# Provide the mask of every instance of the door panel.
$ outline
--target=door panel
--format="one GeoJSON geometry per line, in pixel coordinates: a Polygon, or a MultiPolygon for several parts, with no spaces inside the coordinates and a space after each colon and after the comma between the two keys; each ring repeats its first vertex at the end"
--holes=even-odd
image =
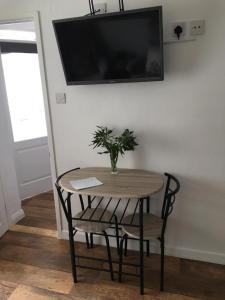
{"type": "Polygon", "coordinates": [[[50,166],[49,151],[47,137],[41,138],[19,142],[15,143],[15,157],[17,173],[20,195],[21,199],[25,199],[44,192],[48,191],[52,189],[51,173],[50,166]]]}

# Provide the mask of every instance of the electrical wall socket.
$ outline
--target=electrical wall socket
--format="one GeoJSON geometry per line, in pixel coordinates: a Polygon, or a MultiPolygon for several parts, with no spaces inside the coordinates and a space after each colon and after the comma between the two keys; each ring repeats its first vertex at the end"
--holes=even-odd
{"type": "Polygon", "coordinates": [[[205,21],[203,20],[198,20],[196,21],[192,21],[190,24],[190,34],[193,35],[201,35],[205,34],[205,21]]]}
{"type": "Polygon", "coordinates": [[[177,41],[177,36],[174,31],[177,26],[183,27],[182,28],[183,31],[180,36],[181,39],[186,36],[187,32],[187,23],[185,22],[176,22],[172,24],[172,37],[176,39],[177,41]]]}
{"type": "Polygon", "coordinates": [[[203,20],[198,20],[194,21],[177,21],[172,23],[164,28],[164,43],[179,43],[191,41],[195,41],[196,40],[198,35],[202,35],[205,34],[205,21],[203,20]],[[181,26],[183,30],[183,31],[180,36],[180,40],[178,38],[174,31],[177,26],[181,26]]]}
{"type": "Polygon", "coordinates": [[[107,3],[95,3],[94,6],[96,13],[97,14],[102,14],[107,12],[107,3]]]}

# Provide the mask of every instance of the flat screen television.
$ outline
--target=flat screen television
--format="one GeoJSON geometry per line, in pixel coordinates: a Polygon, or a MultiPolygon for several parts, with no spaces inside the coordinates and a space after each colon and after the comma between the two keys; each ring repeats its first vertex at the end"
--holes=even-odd
{"type": "Polygon", "coordinates": [[[54,28],[67,84],[72,85],[92,84],[126,82],[159,81],[164,80],[163,55],[163,43],[162,6],[156,7],[112,13],[88,16],[69,19],[57,20],[53,21],[54,28]]]}

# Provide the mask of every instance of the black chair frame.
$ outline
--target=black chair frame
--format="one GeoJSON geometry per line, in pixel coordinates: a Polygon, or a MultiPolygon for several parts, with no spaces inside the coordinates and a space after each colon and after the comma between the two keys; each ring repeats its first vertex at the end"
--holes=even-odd
{"type": "MultiPolygon", "coordinates": [[[[163,221],[163,224],[160,237],[158,239],[160,242],[161,255],[160,259],[161,263],[160,272],[160,291],[164,291],[164,284],[165,262],[165,234],[168,218],[171,214],[173,210],[175,201],[176,199],[176,194],[179,192],[180,188],[180,183],[177,178],[170,174],[167,173],[163,174],[167,177],[167,181],[165,191],[162,209],[161,212],[161,217],[163,221]],[[175,189],[171,187],[171,184],[175,185],[175,189]]],[[[120,243],[120,247],[119,254],[120,252],[119,270],[119,274],[118,279],[120,283],[122,280],[122,271],[123,259],[123,255],[127,256],[127,243],[128,239],[131,239],[128,235],[129,234],[125,234],[121,239],[120,243]],[[125,247],[124,245],[125,242],[125,247]]],[[[148,255],[149,253],[149,241],[145,241],[147,242],[148,255]]],[[[135,239],[136,240],[138,241],[140,239],[135,239]]],[[[148,210],[148,214],[149,212],[149,207],[148,210]]],[[[134,240],[134,239],[133,237],[132,240],[134,240]]]]}
{"type": "MultiPolygon", "coordinates": [[[[73,278],[75,283],[77,283],[77,274],[76,267],[94,270],[99,270],[103,271],[110,272],[111,276],[111,280],[114,280],[113,266],[112,261],[111,251],[109,242],[109,238],[105,230],[102,234],[94,232],[90,234],[91,240],[91,248],[90,246],[88,233],[85,233],[87,247],[88,249],[93,248],[93,235],[100,235],[104,236],[106,243],[107,250],[108,256],[109,270],[101,269],[80,265],[76,263],[76,258],[90,259],[90,257],[80,256],[76,256],[75,252],[74,237],[78,231],[73,227],[73,221],[71,203],[71,199],[72,193],[67,192],[67,197],[66,195],[65,200],[63,196],[64,191],[59,184],[62,177],[69,173],[73,171],[79,170],[81,168],[77,168],[71,170],[64,173],[58,177],[55,184],[61,204],[68,223],[69,237],[70,247],[70,251],[72,270],[73,278]]],[[[84,203],[82,195],[79,195],[81,206],[82,211],[85,211],[84,203]]],[[[88,196],[88,208],[92,207],[91,206],[91,200],[88,196]]],[[[102,261],[106,262],[107,260],[96,259],[94,260],[102,261]]]]}

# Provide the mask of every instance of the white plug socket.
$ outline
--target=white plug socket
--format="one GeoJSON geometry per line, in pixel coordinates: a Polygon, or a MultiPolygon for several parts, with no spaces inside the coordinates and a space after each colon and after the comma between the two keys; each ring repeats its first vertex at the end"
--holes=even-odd
{"type": "Polygon", "coordinates": [[[198,20],[196,21],[192,21],[190,24],[190,34],[193,35],[204,35],[205,33],[205,21],[203,20],[198,20]]]}
{"type": "Polygon", "coordinates": [[[175,28],[178,26],[180,26],[182,29],[182,33],[180,35],[180,39],[184,38],[186,36],[187,32],[187,23],[185,22],[176,22],[172,24],[172,37],[178,40],[177,36],[175,32],[175,28]]]}

